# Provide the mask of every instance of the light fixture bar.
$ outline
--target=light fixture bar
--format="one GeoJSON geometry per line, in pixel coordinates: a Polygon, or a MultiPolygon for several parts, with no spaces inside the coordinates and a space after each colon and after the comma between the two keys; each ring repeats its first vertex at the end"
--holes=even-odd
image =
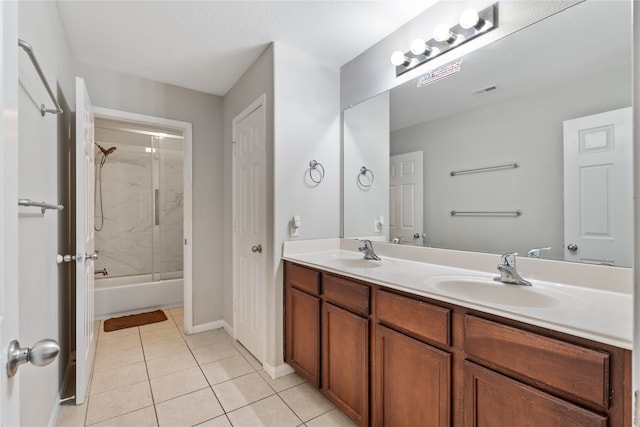
{"type": "MultiPolygon", "coordinates": [[[[435,37],[425,42],[426,50],[422,53],[415,53],[416,49],[409,50],[404,55],[404,60],[395,62],[396,67],[396,77],[401,75],[423,64],[440,55],[492,30],[497,27],[497,8],[498,2],[476,13],[478,18],[475,24],[470,25],[469,16],[474,15],[465,10],[461,22],[449,28],[450,37],[444,37],[439,34],[435,37]]],[[[399,58],[402,52],[397,50],[395,58],[399,58]]]]}

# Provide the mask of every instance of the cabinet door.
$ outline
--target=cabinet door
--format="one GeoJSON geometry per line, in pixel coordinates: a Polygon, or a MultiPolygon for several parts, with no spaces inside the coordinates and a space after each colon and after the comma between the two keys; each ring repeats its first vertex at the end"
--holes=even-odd
{"type": "Polygon", "coordinates": [[[286,289],[285,326],[286,330],[285,343],[285,359],[298,373],[302,377],[315,387],[319,387],[320,373],[320,299],[291,287],[286,289]]]}
{"type": "Polygon", "coordinates": [[[369,320],[325,302],[322,307],[323,318],[322,329],[322,390],[336,405],[360,426],[367,426],[368,422],[369,332],[369,320]]]}
{"type": "Polygon", "coordinates": [[[376,353],[374,373],[375,383],[373,406],[374,425],[381,427],[413,427],[417,426],[428,427],[445,427],[450,425],[450,410],[451,355],[419,341],[385,327],[378,325],[376,331],[376,353]]]}
{"type": "Polygon", "coordinates": [[[607,426],[607,418],[579,407],[509,378],[469,362],[465,360],[464,367],[464,427],[502,427],[506,426],[515,427],[603,427],[607,426]]]}

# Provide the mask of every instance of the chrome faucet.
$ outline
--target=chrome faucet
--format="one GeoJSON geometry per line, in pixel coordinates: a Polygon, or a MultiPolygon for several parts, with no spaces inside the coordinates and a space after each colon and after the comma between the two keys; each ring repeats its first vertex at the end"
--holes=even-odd
{"type": "Polygon", "coordinates": [[[108,273],[106,267],[101,270],[96,270],[95,269],[94,274],[100,274],[104,276],[106,276],[110,273],[108,273]]]}
{"type": "Polygon", "coordinates": [[[553,249],[550,247],[545,247],[543,248],[534,248],[529,250],[527,256],[531,258],[541,258],[541,251],[545,251],[553,249]]]}
{"type": "Polygon", "coordinates": [[[496,266],[501,275],[498,277],[494,277],[494,280],[509,284],[513,284],[523,286],[533,286],[530,282],[522,278],[517,271],[516,266],[516,257],[517,253],[504,253],[501,258],[501,263],[496,266]]]}
{"type": "Polygon", "coordinates": [[[401,244],[401,243],[404,238],[403,236],[398,236],[400,237],[394,237],[391,242],[391,243],[396,244],[401,244]]]}
{"type": "Polygon", "coordinates": [[[376,255],[373,249],[373,245],[371,241],[369,240],[361,240],[362,244],[362,246],[358,249],[359,251],[364,253],[364,259],[371,260],[381,260],[381,258],[376,255]]]}

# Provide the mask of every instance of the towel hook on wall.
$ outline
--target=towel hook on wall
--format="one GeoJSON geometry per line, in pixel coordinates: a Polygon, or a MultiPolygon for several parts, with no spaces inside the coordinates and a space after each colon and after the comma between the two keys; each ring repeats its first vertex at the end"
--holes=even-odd
{"type": "Polygon", "coordinates": [[[366,167],[362,166],[358,174],[357,179],[358,185],[362,188],[370,188],[374,181],[374,175],[372,171],[366,167]]]}
{"type": "Polygon", "coordinates": [[[309,177],[315,184],[320,184],[324,178],[325,174],[325,170],[322,164],[312,159],[309,163],[309,177]],[[316,171],[316,175],[314,178],[314,171],[316,171]]]}

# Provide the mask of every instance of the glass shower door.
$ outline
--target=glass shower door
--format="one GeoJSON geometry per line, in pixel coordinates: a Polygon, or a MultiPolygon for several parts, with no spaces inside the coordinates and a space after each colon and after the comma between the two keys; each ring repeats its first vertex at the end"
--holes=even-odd
{"type": "Polygon", "coordinates": [[[152,141],[153,153],[153,166],[154,228],[154,243],[153,270],[154,280],[167,280],[183,278],[183,140],[169,137],[154,136],[152,141]]]}

